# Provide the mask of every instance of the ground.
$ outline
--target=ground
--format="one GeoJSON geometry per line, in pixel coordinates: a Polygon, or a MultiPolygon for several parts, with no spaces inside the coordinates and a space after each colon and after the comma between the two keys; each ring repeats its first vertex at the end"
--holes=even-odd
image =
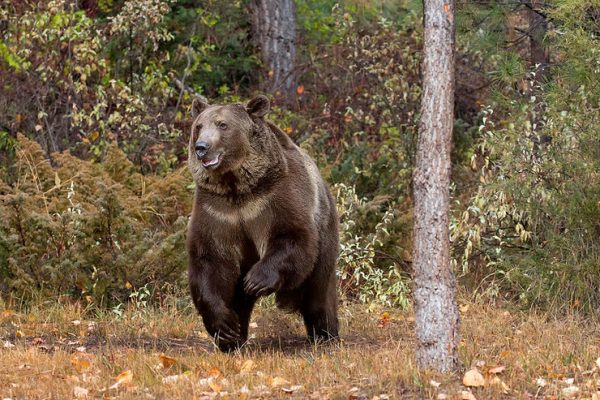
{"type": "Polygon", "coordinates": [[[600,399],[600,323],[573,316],[553,318],[530,311],[524,312],[511,308],[467,303],[461,305],[462,320],[460,354],[462,370],[455,375],[442,375],[416,370],[414,360],[414,319],[410,311],[378,309],[369,311],[362,305],[341,306],[340,316],[343,340],[337,344],[313,346],[305,340],[300,318],[282,313],[264,302],[252,318],[250,343],[238,353],[224,354],[214,349],[199,320],[189,305],[164,305],[155,309],[138,303],[123,311],[98,313],[75,302],[55,301],[28,308],[27,312],[0,306],[0,399],[131,398],[164,399],[256,398],[409,399],[550,399],[574,398],[600,399]],[[482,374],[467,373],[474,368],[482,374]]]}

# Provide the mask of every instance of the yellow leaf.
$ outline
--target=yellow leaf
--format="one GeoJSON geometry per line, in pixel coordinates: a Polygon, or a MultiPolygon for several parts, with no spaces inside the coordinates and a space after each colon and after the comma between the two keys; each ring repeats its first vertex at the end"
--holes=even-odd
{"type": "Polygon", "coordinates": [[[81,373],[87,370],[91,367],[90,355],[85,353],[75,353],[71,355],[70,360],[71,364],[75,370],[79,373],[81,373]]]}
{"type": "Polygon", "coordinates": [[[99,136],[99,132],[97,131],[93,131],[93,132],[89,134],[89,138],[91,141],[95,141],[99,136]]]}
{"type": "Polygon", "coordinates": [[[16,337],[20,338],[25,336],[23,332],[21,330],[17,330],[15,334],[16,337]]]}
{"type": "Polygon", "coordinates": [[[22,116],[21,114],[17,114],[15,117],[15,119],[16,123],[20,123],[22,120],[22,116]]]}
{"type": "Polygon", "coordinates": [[[122,372],[115,378],[116,382],[111,388],[116,388],[121,385],[126,385],[131,383],[133,378],[133,374],[131,370],[127,370],[122,372]]]}
{"type": "Polygon", "coordinates": [[[256,364],[251,360],[246,360],[242,365],[240,371],[242,373],[249,373],[253,371],[256,367],[256,364]]]}
{"type": "Polygon", "coordinates": [[[463,385],[467,386],[468,387],[481,387],[485,385],[485,380],[481,373],[476,369],[472,369],[468,371],[464,374],[463,381],[463,385]]]}
{"type": "Polygon", "coordinates": [[[126,281],[125,286],[126,289],[131,289],[133,288],[132,284],[128,281],[126,281]]]}
{"type": "Polygon", "coordinates": [[[169,368],[176,364],[176,359],[170,357],[163,354],[162,354],[159,356],[161,364],[163,368],[169,368]]]}

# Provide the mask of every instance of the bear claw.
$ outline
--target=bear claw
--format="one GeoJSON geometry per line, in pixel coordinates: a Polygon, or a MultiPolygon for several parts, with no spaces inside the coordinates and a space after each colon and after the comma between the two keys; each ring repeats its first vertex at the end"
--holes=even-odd
{"type": "Polygon", "coordinates": [[[280,287],[279,280],[277,274],[272,274],[258,273],[254,270],[251,270],[245,278],[244,281],[244,289],[247,294],[255,296],[265,296],[270,294],[276,291],[280,287]],[[256,276],[261,275],[263,276],[256,276]]]}

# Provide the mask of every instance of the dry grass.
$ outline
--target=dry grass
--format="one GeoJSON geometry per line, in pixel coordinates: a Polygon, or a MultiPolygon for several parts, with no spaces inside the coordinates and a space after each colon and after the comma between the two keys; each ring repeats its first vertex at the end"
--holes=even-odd
{"type": "Polygon", "coordinates": [[[553,321],[542,315],[512,311],[473,304],[463,307],[461,358],[464,371],[474,366],[490,378],[490,366],[505,366],[506,370],[496,375],[508,388],[499,384],[469,389],[461,384],[462,375],[440,375],[416,370],[413,358],[413,320],[410,313],[387,310],[389,317],[382,315],[386,310],[368,314],[361,306],[343,307],[341,313],[343,342],[333,345],[312,346],[305,341],[300,319],[265,306],[256,311],[252,331],[253,338],[242,352],[228,355],[215,351],[197,316],[188,308],[182,311],[173,306],[144,310],[129,309],[121,320],[112,314],[92,315],[76,304],[55,304],[43,304],[22,313],[0,308],[0,398],[22,399],[111,398],[187,399],[198,398],[301,398],[364,399],[381,398],[434,399],[438,398],[461,399],[470,390],[476,399],[551,398],[567,398],[567,386],[576,386],[580,391],[572,398],[593,398],[600,383],[600,368],[594,366],[600,354],[600,324],[572,317],[553,321]],[[125,371],[119,385],[117,376],[125,371]],[[173,359],[161,358],[161,353],[173,359]]]}

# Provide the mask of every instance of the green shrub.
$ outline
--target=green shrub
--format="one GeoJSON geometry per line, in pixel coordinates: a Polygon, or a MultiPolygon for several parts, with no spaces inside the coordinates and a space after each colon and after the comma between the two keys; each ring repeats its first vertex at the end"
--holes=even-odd
{"type": "Polygon", "coordinates": [[[127,286],[139,287],[149,283],[159,288],[166,283],[185,285],[185,232],[191,203],[190,178],[185,168],[174,172],[166,177],[144,176],[134,172],[131,163],[116,145],[110,145],[102,163],[80,160],[67,152],[53,154],[52,164],[46,159],[40,145],[19,135],[16,159],[17,180],[11,185],[4,183],[0,189],[0,212],[4,217],[0,223],[0,272],[7,289],[25,295],[41,292],[47,294],[65,293],[77,297],[84,296],[98,304],[109,304],[114,300],[123,300],[127,295],[127,286]]]}

